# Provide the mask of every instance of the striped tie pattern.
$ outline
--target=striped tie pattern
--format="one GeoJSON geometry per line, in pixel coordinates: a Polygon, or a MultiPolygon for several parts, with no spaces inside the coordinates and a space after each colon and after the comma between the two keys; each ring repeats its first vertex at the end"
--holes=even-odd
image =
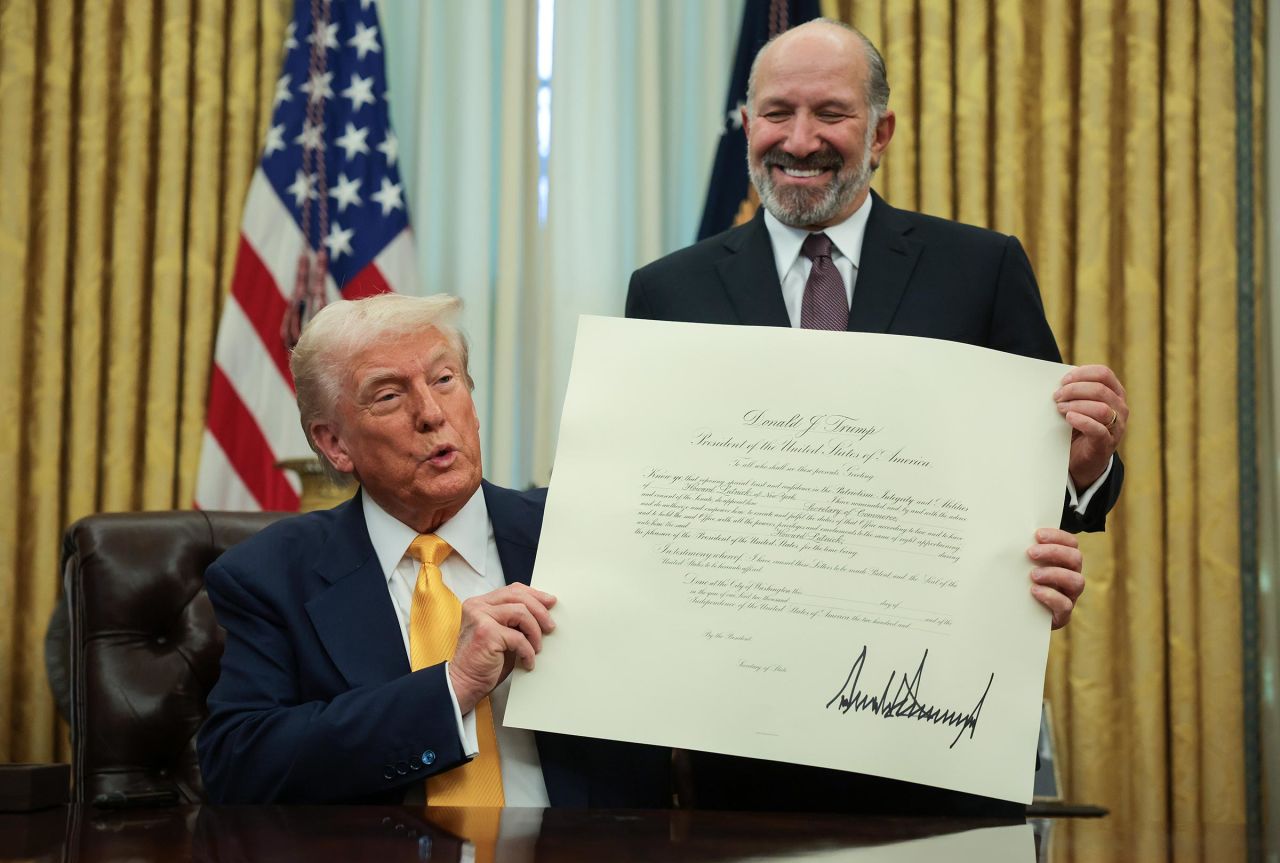
{"type": "MultiPolygon", "coordinates": [[[[452,550],[447,542],[433,534],[418,536],[410,545],[409,553],[421,563],[411,605],[409,632],[411,669],[415,671],[452,659],[461,625],[461,604],[454,593],[444,584],[440,566],[452,550]]],[[[502,784],[499,754],[490,701],[486,695],[474,708],[480,753],[468,763],[427,780],[427,802],[429,806],[479,806],[502,807],[505,801],[502,784]]]]}

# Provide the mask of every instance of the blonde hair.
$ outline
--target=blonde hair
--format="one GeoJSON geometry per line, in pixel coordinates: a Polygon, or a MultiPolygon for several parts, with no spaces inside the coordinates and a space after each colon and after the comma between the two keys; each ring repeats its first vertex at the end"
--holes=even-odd
{"type": "MultiPolygon", "coordinates": [[[[455,324],[463,303],[456,297],[444,294],[422,297],[385,293],[357,300],[340,300],[327,305],[306,325],[290,357],[290,369],[293,376],[301,424],[309,444],[332,474],[332,467],[313,439],[310,428],[317,422],[335,422],[343,384],[342,375],[348,360],[377,342],[426,331],[431,328],[438,330],[460,357],[467,386],[475,389],[468,368],[468,345],[465,337],[455,324]]],[[[345,482],[346,475],[338,474],[345,482]]]]}

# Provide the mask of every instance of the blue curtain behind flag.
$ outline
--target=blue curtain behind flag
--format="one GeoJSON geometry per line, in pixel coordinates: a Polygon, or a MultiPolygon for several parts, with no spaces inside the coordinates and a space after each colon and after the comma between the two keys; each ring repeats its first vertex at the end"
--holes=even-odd
{"type": "Polygon", "coordinates": [[[746,0],[742,22],[724,114],[724,126],[718,145],[698,236],[699,241],[730,228],[747,193],[746,139],[741,126],[740,109],[745,103],[748,77],[751,65],[757,52],[771,36],[771,19],[786,7],[786,26],[791,27],[820,16],[819,0],[746,0]]]}

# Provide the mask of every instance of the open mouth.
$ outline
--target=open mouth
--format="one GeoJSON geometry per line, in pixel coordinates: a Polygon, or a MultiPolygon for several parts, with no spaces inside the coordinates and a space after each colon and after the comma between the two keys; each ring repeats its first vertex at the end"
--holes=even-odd
{"type": "Polygon", "coordinates": [[[427,457],[427,461],[434,466],[439,467],[446,467],[450,465],[456,456],[457,452],[456,448],[450,445],[441,445],[430,452],[427,457]]]}
{"type": "Polygon", "coordinates": [[[775,146],[763,156],[764,166],[780,180],[805,182],[810,181],[826,182],[841,169],[843,161],[834,150],[825,148],[802,157],[796,157],[775,146]]]}

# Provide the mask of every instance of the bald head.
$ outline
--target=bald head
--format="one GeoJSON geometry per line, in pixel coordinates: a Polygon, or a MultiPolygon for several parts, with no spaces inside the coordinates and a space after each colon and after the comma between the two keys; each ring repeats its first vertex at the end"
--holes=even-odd
{"type": "Polygon", "coordinates": [[[758,54],[751,72],[748,106],[743,111],[743,126],[747,139],[748,173],[764,207],[782,223],[812,231],[838,224],[855,212],[867,199],[870,181],[892,136],[896,119],[887,106],[888,91],[879,54],[864,36],[842,23],[821,19],[791,29],[766,45],[758,54]]]}
{"type": "Polygon", "coordinates": [[[854,79],[862,83],[872,124],[887,111],[890,92],[883,58],[872,42],[862,33],[844,22],[821,17],[798,25],[769,40],[757,53],[750,70],[747,89],[747,111],[750,116],[755,116],[758,79],[763,67],[770,72],[776,67],[797,74],[817,64],[841,64],[854,79]]]}

